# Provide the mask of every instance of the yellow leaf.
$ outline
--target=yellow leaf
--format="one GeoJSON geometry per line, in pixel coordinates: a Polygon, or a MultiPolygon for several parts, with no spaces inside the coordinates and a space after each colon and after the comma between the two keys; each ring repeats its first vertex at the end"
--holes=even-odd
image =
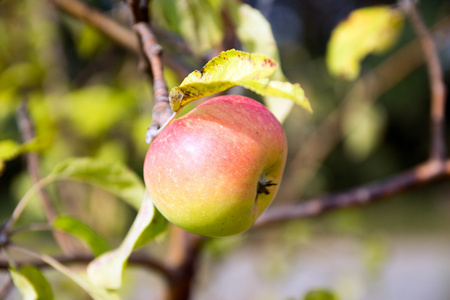
{"type": "MultiPolygon", "coordinates": [[[[266,55],[279,63],[280,61],[277,44],[273,35],[271,25],[260,11],[245,3],[237,1],[226,1],[225,3],[236,30],[236,34],[245,51],[261,53],[266,55]]],[[[294,103],[288,99],[266,96],[263,100],[266,105],[269,109],[277,118],[281,123],[285,120],[292,108],[294,103]]],[[[282,71],[280,66],[271,77],[273,80],[282,81],[288,81],[282,71]]]]}
{"type": "Polygon", "coordinates": [[[301,106],[309,112],[312,113],[312,109],[308,100],[305,96],[303,89],[301,88],[299,84],[292,84],[288,82],[274,81],[270,81],[267,79],[261,79],[259,80],[244,80],[240,81],[240,85],[264,96],[268,96],[285,98],[293,100],[296,104],[301,106]]]}
{"type": "Polygon", "coordinates": [[[221,53],[219,56],[214,58],[203,67],[201,71],[197,70],[188,75],[181,85],[172,89],[169,96],[172,109],[176,112],[186,105],[197,99],[222,91],[237,85],[243,86],[251,90],[264,96],[271,96],[287,98],[293,100],[311,112],[309,103],[299,85],[295,85],[285,82],[271,82],[266,78],[271,76],[275,71],[278,64],[273,60],[262,54],[252,54],[232,49],[221,53]]]}
{"type": "Polygon", "coordinates": [[[328,46],[326,59],[328,68],[331,74],[335,76],[341,76],[348,80],[353,80],[360,74],[360,61],[366,56],[371,53],[379,53],[387,50],[393,45],[397,38],[403,23],[403,15],[397,10],[393,9],[388,6],[375,6],[356,10],[350,14],[348,18],[340,23],[333,31],[328,46]]]}

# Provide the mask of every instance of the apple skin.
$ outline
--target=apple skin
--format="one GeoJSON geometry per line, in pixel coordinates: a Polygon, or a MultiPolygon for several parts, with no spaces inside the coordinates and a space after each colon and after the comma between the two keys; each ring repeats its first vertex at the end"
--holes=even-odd
{"type": "Polygon", "coordinates": [[[231,95],[213,98],[203,103],[184,116],[172,122],[158,135],[149,148],[144,164],[144,177],[146,186],[158,210],[170,221],[179,227],[196,234],[212,237],[223,237],[237,234],[247,230],[269,205],[275,196],[281,181],[287,154],[287,141],[282,125],[265,106],[254,100],[243,96],[231,95]]]}

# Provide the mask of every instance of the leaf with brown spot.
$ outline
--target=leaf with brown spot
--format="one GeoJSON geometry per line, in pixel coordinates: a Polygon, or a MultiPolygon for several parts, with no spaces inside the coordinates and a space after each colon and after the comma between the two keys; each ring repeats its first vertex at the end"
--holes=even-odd
{"type": "Polygon", "coordinates": [[[272,96],[288,98],[299,104],[309,111],[311,111],[309,103],[299,85],[293,85],[289,83],[282,83],[270,82],[268,79],[275,71],[278,65],[275,61],[262,54],[257,54],[249,53],[232,49],[224,52],[210,61],[200,71],[196,70],[187,76],[181,85],[172,89],[169,96],[171,106],[174,111],[179,111],[181,108],[195,100],[227,89],[239,85],[250,89],[255,92],[265,96],[272,96]]]}

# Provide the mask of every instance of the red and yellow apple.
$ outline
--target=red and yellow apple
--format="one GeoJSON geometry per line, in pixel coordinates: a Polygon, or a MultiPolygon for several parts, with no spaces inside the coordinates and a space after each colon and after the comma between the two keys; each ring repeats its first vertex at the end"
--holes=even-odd
{"type": "Polygon", "coordinates": [[[248,229],[269,205],[275,196],[281,180],[287,153],[287,141],[281,124],[266,107],[254,100],[243,96],[231,95],[214,98],[203,103],[184,116],[172,122],[154,140],[147,153],[144,165],[144,176],[146,187],[159,211],[172,223],[190,232],[211,237],[224,237],[240,233],[248,229]]]}

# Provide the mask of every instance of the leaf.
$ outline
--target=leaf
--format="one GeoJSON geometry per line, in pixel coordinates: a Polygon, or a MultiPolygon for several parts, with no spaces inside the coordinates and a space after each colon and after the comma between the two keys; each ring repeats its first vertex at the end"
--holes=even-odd
{"type": "MultiPolygon", "coordinates": [[[[122,243],[118,248],[109,252],[105,253],[97,258],[89,264],[87,269],[88,279],[97,286],[98,286],[108,289],[119,289],[122,283],[122,273],[128,259],[132,252],[137,246],[141,246],[143,240],[148,241],[148,234],[153,225],[152,221],[155,215],[155,209],[153,205],[151,196],[146,192],[145,192],[141,207],[130,229],[122,243]]],[[[160,224],[155,225],[160,227],[160,224]]]]}
{"type": "Polygon", "coordinates": [[[310,291],[305,295],[304,300],[338,300],[338,297],[336,296],[330,291],[323,289],[316,289],[318,290],[314,290],[310,291]]]}
{"type": "Polygon", "coordinates": [[[0,175],[5,165],[5,161],[11,160],[20,155],[24,153],[35,151],[39,150],[41,147],[39,141],[36,139],[34,139],[22,145],[21,145],[16,142],[12,140],[6,140],[0,141],[0,175]]]}
{"type": "Polygon", "coordinates": [[[19,155],[20,155],[21,145],[12,140],[2,140],[4,141],[0,141],[0,160],[10,160],[19,155]]]}
{"type": "Polygon", "coordinates": [[[327,65],[330,73],[335,76],[341,76],[348,80],[353,80],[360,74],[360,61],[366,56],[371,53],[379,53],[388,50],[395,42],[399,34],[403,24],[403,15],[397,10],[393,9],[388,6],[375,6],[360,9],[353,11],[348,18],[340,23],[333,31],[328,46],[326,58],[327,65]]]}
{"type": "Polygon", "coordinates": [[[37,300],[38,296],[37,292],[35,288],[28,278],[20,273],[20,272],[13,268],[9,268],[9,271],[14,284],[19,291],[22,296],[23,300],[37,300]]]}
{"type": "Polygon", "coordinates": [[[153,14],[154,18],[174,32],[180,34],[186,41],[192,51],[198,55],[202,55],[219,45],[222,42],[224,33],[221,12],[220,0],[155,0],[152,6],[155,9],[153,14]]]}
{"type": "Polygon", "coordinates": [[[120,197],[133,207],[139,209],[144,191],[144,186],[141,179],[136,174],[130,170],[120,162],[107,162],[96,159],[88,158],[71,158],[62,162],[56,166],[51,175],[61,178],[83,181],[100,187],[111,193],[120,197]]]}
{"type": "Polygon", "coordinates": [[[109,250],[110,248],[107,242],[87,225],[84,223],[74,218],[67,216],[58,216],[55,220],[53,224],[54,227],[63,231],[71,234],[81,239],[89,245],[95,256],[98,256],[109,250]]]}
{"type": "Polygon", "coordinates": [[[167,229],[168,223],[167,219],[162,215],[156,207],[154,207],[155,213],[154,211],[154,216],[151,222],[151,226],[147,226],[147,227],[141,234],[136,242],[135,241],[134,249],[137,249],[145,245],[151,241],[156,237],[167,229]]]}
{"type": "Polygon", "coordinates": [[[54,299],[53,292],[51,287],[49,283],[39,268],[32,266],[25,266],[20,269],[20,273],[28,279],[33,286],[38,295],[37,299],[42,300],[50,300],[54,299]]]}
{"type": "Polygon", "coordinates": [[[281,97],[293,100],[299,105],[306,109],[307,111],[312,112],[312,110],[308,101],[304,94],[304,92],[301,88],[299,84],[293,84],[286,82],[274,81],[270,81],[267,79],[262,79],[258,80],[249,80],[241,81],[242,86],[260,94],[264,96],[268,96],[281,97]]]}
{"type": "MultiPolygon", "coordinates": [[[[241,43],[244,50],[248,52],[262,53],[271,58],[278,63],[280,63],[279,53],[275,39],[272,32],[271,26],[262,13],[258,10],[245,3],[237,1],[226,1],[225,3],[233,23],[236,29],[236,33],[241,43]]],[[[277,117],[280,122],[283,122],[292,108],[294,103],[288,99],[265,96],[264,102],[272,113],[277,117]]],[[[273,80],[283,81],[287,80],[281,68],[277,68],[272,77],[273,80]]]]}
{"type": "Polygon", "coordinates": [[[379,145],[383,140],[383,135],[386,125],[387,118],[386,113],[381,106],[373,106],[363,104],[350,106],[346,111],[343,118],[342,129],[347,137],[344,141],[344,147],[353,161],[359,162],[368,157],[379,145]]]}
{"type": "Polygon", "coordinates": [[[110,129],[131,115],[132,104],[134,103],[133,95],[128,91],[116,88],[111,88],[106,86],[99,85],[87,87],[82,89],[78,89],[68,94],[64,102],[64,112],[76,132],[87,138],[98,138],[99,136],[107,134],[110,129]]]}
{"type": "Polygon", "coordinates": [[[119,296],[116,292],[105,289],[97,286],[88,280],[82,275],[76,273],[59,262],[53,258],[49,256],[42,254],[34,254],[37,256],[55,269],[65,275],[71,279],[87,292],[94,300],[120,300],[119,296]]]}
{"type": "Polygon", "coordinates": [[[210,61],[203,67],[201,71],[196,70],[187,76],[180,86],[172,89],[169,96],[172,109],[176,111],[195,100],[214,93],[220,92],[237,85],[241,85],[245,87],[250,87],[254,92],[269,96],[274,96],[287,95],[306,109],[311,111],[308,100],[304,97],[304,93],[297,93],[291,94],[292,91],[298,91],[299,87],[295,88],[293,87],[287,88],[291,85],[290,83],[280,84],[270,84],[266,77],[270,76],[275,72],[277,65],[275,61],[262,54],[252,54],[232,49],[224,52],[210,61]]]}

